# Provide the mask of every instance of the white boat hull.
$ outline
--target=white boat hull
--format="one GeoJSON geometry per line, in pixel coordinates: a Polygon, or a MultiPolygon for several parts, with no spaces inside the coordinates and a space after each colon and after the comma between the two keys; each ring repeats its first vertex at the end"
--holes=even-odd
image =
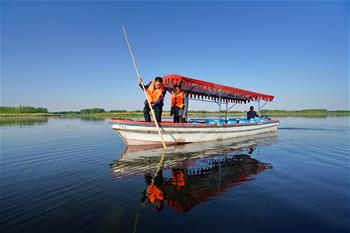
{"type": "MultiPolygon", "coordinates": [[[[162,123],[160,127],[162,133],[166,144],[178,144],[199,142],[214,141],[254,135],[261,133],[271,132],[276,131],[279,123],[278,121],[268,121],[263,123],[262,122],[245,124],[226,124],[222,125],[208,124],[207,125],[201,124],[192,124],[186,123],[182,124],[166,123],[162,123]]],[[[118,132],[127,145],[157,145],[162,144],[157,130],[152,123],[148,123],[126,120],[109,120],[113,123],[112,128],[118,132]]]]}

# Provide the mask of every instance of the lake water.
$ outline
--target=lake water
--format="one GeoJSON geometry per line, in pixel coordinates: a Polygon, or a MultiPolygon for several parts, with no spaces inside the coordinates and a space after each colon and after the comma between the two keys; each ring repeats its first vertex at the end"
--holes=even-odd
{"type": "Polygon", "coordinates": [[[280,128],[276,134],[267,134],[238,140],[180,146],[173,148],[164,156],[158,148],[141,151],[132,149],[124,150],[123,142],[105,121],[51,118],[1,121],[1,205],[0,216],[1,232],[65,233],[72,232],[201,232],[350,232],[349,141],[349,118],[281,118],[280,128]]]}

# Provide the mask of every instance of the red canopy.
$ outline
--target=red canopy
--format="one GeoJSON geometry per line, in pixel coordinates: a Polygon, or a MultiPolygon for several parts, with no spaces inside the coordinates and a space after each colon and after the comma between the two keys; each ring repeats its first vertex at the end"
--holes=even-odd
{"type": "Polygon", "coordinates": [[[229,102],[244,103],[249,102],[253,100],[257,100],[272,101],[274,98],[274,96],[269,95],[250,91],[228,86],[217,84],[210,82],[203,81],[174,74],[163,76],[164,84],[169,89],[173,89],[174,84],[181,84],[181,89],[188,93],[190,98],[203,98],[215,100],[221,100],[225,102],[229,102]]]}

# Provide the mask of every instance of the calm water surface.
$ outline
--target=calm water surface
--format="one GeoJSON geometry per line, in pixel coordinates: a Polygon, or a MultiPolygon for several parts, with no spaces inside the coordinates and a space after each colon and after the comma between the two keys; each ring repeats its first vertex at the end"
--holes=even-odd
{"type": "Polygon", "coordinates": [[[108,123],[101,121],[74,119],[44,118],[1,122],[1,205],[0,216],[1,232],[51,232],[177,232],[346,232],[350,232],[349,159],[349,118],[281,118],[280,130],[275,134],[268,134],[232,141],[187,145],[170,148],[170,152],[164,156],[160,149],[137,150],[131,147],[126,150],[120,137],[111,130],[108,123]]]}

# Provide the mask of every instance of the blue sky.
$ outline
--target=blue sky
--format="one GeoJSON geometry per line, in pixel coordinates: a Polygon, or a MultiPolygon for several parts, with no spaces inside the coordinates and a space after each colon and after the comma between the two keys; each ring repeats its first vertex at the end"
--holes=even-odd
{"type": "MultiPolygon", "coordinates": [[[[156,2],[76,1],[72,2],[64,1],[49,2],[45,1],[2,1],[1,6],[1,58],[2,66],[1,105],[27,105],[48,107],[49,111],[74,110],[89,107],[101,107],[107,109],[125,109],[129,110],[142,109],[144,97],[137,84],[137,80],[122,32],[121,25],[125,25],[134,50],[141,75],[147,81],[155,77],[173,73],[269,94],[276,95],[276,100],[265,107],[269,109],[301,109],[308,108],[349,109],[349,3],[345,1],[246,1],[224,2],[156,2]]],[[[190,106],[194,109],[216,109],[215,105],[194,103],[190,106]]],[[[243,105],[237,109],[245,109],[249,105],[243,105]]],[[[170,102],[168,94],[166,101],[167,106],[170,102]]]]}

